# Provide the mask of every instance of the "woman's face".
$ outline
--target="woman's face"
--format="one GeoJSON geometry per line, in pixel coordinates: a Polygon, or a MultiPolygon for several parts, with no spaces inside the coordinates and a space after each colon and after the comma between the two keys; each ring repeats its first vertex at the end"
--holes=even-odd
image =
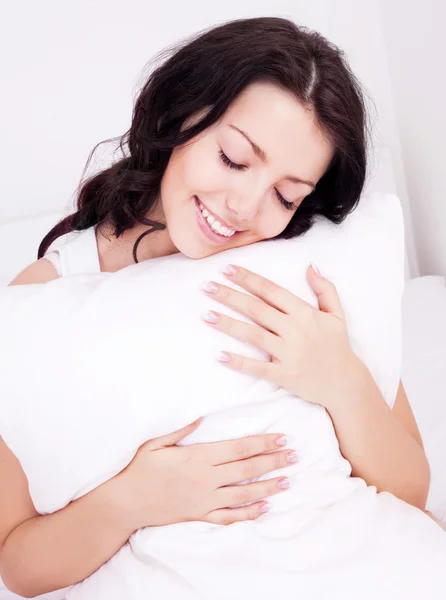
{"type": "Polygon", "coordinates": [[[161,183],[161,202],[173,251],[177,250],[192,258],[201,258],[230,248],[243,246],[278,235],[286,228],[300,204],[325,172],[333,156],[333,146],[321,130],[312,112],[308,112],[292,94],[268,83],[255,83],[246,88],[230,106],[220,121],[186,144],[174,149],[161,183]]]}

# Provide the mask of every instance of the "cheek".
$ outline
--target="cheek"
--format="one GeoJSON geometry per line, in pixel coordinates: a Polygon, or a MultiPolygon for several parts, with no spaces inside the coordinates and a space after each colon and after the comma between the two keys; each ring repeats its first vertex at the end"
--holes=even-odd
{"type": "Polygon", "coordinates": [[[275,237],[284,231],[293,217],[295,213],[294,211],[289,211],[281,206],[277,206],[272,210],[259,216],[258,225],[256,229],[261,239],[267,239],[275,237]]]}
{"type": "Polygon", "coordinates": [[[178,150],[171,160],[172,163],[168,179],[173,184],[168,187],[174,187],[188,196],[195,194],[199,195],[202,192],[211,192],[218,191],[225,188],[225,184],[227,180],[226,174],[219,163],[219,158],[215,151],[212,151],[203,144],[198,143],[187,148],[178,150]]]}

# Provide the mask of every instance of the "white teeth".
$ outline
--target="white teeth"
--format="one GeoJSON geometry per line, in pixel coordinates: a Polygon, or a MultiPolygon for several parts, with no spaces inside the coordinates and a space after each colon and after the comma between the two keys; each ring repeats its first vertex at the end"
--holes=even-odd
{"type": "Polygon", "coordinates": [[[212,230],[220,235],[227,237],[231,237],[235,234],[235,230],[227,227],[223,225],[200,203],[199,206],[202,214],[209,224],[212,230]]]}

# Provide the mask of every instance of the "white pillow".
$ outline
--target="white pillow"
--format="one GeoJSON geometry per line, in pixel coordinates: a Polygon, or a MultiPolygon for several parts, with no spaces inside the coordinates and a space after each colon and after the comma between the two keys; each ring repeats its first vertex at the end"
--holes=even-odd
{"type": "MultiPolygon", "coordinates": [[[[0,433],[21,462],[29,481],[29,488],[37,510],[43,513],[55,511],[120,471],[130,461],[140,444],[151,437],[170,432],[205,414],[275,399],[278,389],[273,385],[227,369],[215,360],[219,351],[225,348],[248,356],[263,357],[261,352],[209,328],[201,322],[201,314],[214,304],[199,288],[208,279],[223,279],[219,274],[227,263],[237,263],[270,278],[316,306],[316,300],[305,278],[308,262],[316,262],[324,275],[335,282],[345,309],[352,346],[370,369],[390,406],[394,403],[401,367],[401,322],[400,305],[404,279],[403,221],[399,201],[393,194],[364,196],[356,210],[339,226],[321,218],[305,235],[295,239],[269,241],[221,253],[202,260],[190,260],[179,254],[145,262],[114,273],[68,277],[47,284],[10,287],[0,293],[1,356],[0,367],[0,433]]],[[[212,430],[208,419],[191,438],[219,439],[245,435],[267,425],[242,421],[212,430]]],[[[331,421],[323,417],[324,426],[331,430],[331,421]]],[[[337,445],[333,432],[329,443],[337,445]]]]}

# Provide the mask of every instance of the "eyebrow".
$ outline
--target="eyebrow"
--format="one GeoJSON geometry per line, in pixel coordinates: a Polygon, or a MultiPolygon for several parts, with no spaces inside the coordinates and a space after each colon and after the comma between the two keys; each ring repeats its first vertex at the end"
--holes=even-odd
{"type": "MultiPolygon", "coordinates": [[[[247,139],[249,143],[250,143],[255,154],[263,163],[268,163],[268,158],[265,152],[249,137],[247,133],[232,124],[228,126],[237,131],[247,139]]],[[[302,183],[307,185],[313,188],[313,191],[316,186],[313,182],[296,177],[291,175],[284,178],[288,180],[297,183],[302,183]]]]}

